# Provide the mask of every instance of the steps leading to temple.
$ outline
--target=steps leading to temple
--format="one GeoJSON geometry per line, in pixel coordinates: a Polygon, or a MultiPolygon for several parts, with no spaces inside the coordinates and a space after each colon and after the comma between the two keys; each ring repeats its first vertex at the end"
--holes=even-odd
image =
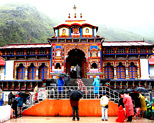
{"type": "MultiPolygon", "coordinates": [[[[82,78],[82,80],[85,86],[92,86],[93,80],[93,79],[82,78]]],[[[76,80],[77,79],[71,78],[69,82],[69,86],[77,86],[77,83],[75,82],[76,80]]]]}

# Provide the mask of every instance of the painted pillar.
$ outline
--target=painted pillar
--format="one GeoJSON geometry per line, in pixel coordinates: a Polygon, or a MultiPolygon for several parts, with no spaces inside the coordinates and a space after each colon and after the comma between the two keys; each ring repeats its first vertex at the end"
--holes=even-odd
{"type": "Polygon", "coordinates": [[[80,36],[82,39],[82,28],[80,28],[80,36]]]}
{"type": "Polygon", "coordinates": [[[71,38],[71,28],[69,28],[69,38],[71,38]]]}
{"type": "Polygon", "coordinates": [[[5,61],[5,65],[4,74],[4,81],[6,78],[6,63],[5,61]]]}
{"type": "Polygon", "coordinates": [[[28,78],[28,67],[25,67],[25,76],[24,80],[27,80],[28,78]]]}
{"type": "Polygon", "coordinates": [[[17,68],[15,67],[14,79],[17,79],[17,68]]]}
{"type": "Polygon", "coordinates": [[[116,67],[114,67],[114,79],[117,79],[116,71],[116,67]]]}
{"type": "Polygon", "coordinates": [[[39,78],[39,67],[37,65],[36,70],[36,80],[40,79],[39,78]]]}
{"type": "Polygon", "coordinates": [[[95,28],[93,28],[93,37],[95,37],[95,28]]]}
{"type": "Polygon", "coordinates": [[[126,79],[129,79],[128,71],[128,67],[126,65],[125,69],[126,73],[126,79]]]}
{"type": "MultiPolygon", "coordinates": [[[[49,75],[52,71],[52,44],[51,47],[51,52],[50,65],[50,72],[49,75]]],[[[50,77],[51,79],[51,74],[50,77]]]]}
{"type": "Polygon", "coordinates": [[[59,38],[59,29],[57,29],[57,38],[59,38]]]}
{"type": "Polygon", "coordinates": [[[140,76],[139,69],[139,65],[137,63],[137,78],[140,78],[139,74],[140,76]]]}

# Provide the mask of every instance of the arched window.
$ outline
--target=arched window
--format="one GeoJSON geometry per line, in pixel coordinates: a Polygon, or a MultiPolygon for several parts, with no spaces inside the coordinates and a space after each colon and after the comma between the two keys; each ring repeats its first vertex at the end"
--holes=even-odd
{"type": "Polygon", "coordinates": [[[56,69],[61,69],[61,67],[60,63],[56,63],[55,68],[56,69]]]}
{"type": "Polygon", "coordinates": [[[38,52],[38,54],[46,54],[46,49],[39,49],[38,52]]]}
{"type": "Polygon", "coordinates": [[[27,53],[27,55],[34,55],[35,54],[35,50],[28,50],[27,53]]]}
{"type": "Polygon", "coordinates": [[[109,62],[106,67],[105,65],[104,72],[105,79],[113,79],[114,77],[114,73],[113,66],[109,65],[111,64],[109,62]]]}
{"type": "Polygon", "coordinates": [[[137,49],[135,48],[129,48],[129,51],[127,52],[132,53],[137,53],[137,49]]]}
{"type": "Polygon", "coordinates": [[[110,54],[114,53],[114,50],[111,48],[107,48],[105,51],[105,53],[110,54]]]}
{"type": "Polygon", "coordinates": [[[22,50],[17,50],[16,55],[24,55],[24,51],[22,50]]]}
{"type": "Polygon", "coordinates": [[[47,75],[48,69],[45,65],[44,62],[39,68],[39,79],[43,79],[41,80],[46,79],[47,79],[47,75]]]}
{"type": "Polygon", "coordinates": [[[91,68],[92,69],[97,69],[98,67],[96,63],[92,63],[91,68]]]}
{"type": "Polygon", "coordinates": [[[31,65],[28,69],[28,79],[35,80],[36,76],[36,68],[32,63],[31,65]]]}
{"type": "Polygon", "coordinates": [[[19,80],[23,80],[25,77],[25,66],[24,68],[23,64],[20,64],[18,68],[17,69],[17,79],[19,80]]]}
{"type": "Polygon", "coordinates": [[[128,74],[130,79],[134,79],[137,78],[137,68],[134,64],[133,61],[130,66],[128,68],[128,74]]]}
{"type": "Polygon", "coordinates": [[[121,62],[120,62],[116,69],[117,78],[120,79],[125,79],[126,75],[125,72],[125,68],[122,64],[121,62]]]}
{"type": "Polygon", "coordinates": [[[141,48],[140,51],[140,53],[146,53],[146,49],[145,48],[141,48]]]}
{"type": "Polygon", "coordinates": [[[119,48],[118,50],[117,48],[117,53],[126,53],[125,48],[119,48]]]}
{"type": "Polygon", "coordinates": [[[7,51],[7,55],[14,55],[14,51],[10,50],[11,51],[7,51]]]}

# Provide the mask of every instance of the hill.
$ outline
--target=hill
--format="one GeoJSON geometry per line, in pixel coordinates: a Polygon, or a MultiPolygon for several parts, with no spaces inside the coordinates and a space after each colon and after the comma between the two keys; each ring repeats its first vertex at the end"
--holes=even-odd
{"type": "Polygon", "coordinates": [[[0,46],[1,46],[12,43],[28,43],[28,42],[32,36],[32,38],[31,43],[46,42],[47,42],[47,37],[51,37],[53,34],[53,28],[51,28],[55,25],[49,17],[44,14],[40,12],[33,6],[26,4],[8,4],[6,5],[0,6],[0,46]]]}
{"type": "MultiPolygon", "coordinates": [[[[54,34],[53,30],[53,26],[57,25],[60,20],[56,20],[55,18],[52,19],[43,13],[37,10],[37,8],[31,5],[27,4],[11,3],[13,4],[9,4],[1,5],[0,8],[0,46],[3,46],[8,44],[19,43],[28,43],[32,36],[32,41],[31,39],[30,43],[38,43],[47,42],[46,38],[53,36],[54,34]]],[[[153,37],[151,39],[151,34],[145,34],[144,32],[140,33],[134,29],[133,28],[133,32],[132,29],[127,29],[129,30],[122,29],[108,25],[99,24],[98,27],[98,35],[100,35],[100,37],[105,37],[106,42],[107,41],[130,41],[143,40],[143,37],[147,41],[152,43],[153,37]]],[[[65,21],[64,19],[63,22],[65,21]]]]}

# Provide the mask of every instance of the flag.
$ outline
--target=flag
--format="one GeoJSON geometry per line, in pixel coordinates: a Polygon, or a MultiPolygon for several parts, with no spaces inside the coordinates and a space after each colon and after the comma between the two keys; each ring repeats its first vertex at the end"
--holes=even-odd
{"type": "Polygon", "coordinates": [[[32,35],[31,37],[28,43],[30,43],[31,39],[32,41],[32,35]]]}

